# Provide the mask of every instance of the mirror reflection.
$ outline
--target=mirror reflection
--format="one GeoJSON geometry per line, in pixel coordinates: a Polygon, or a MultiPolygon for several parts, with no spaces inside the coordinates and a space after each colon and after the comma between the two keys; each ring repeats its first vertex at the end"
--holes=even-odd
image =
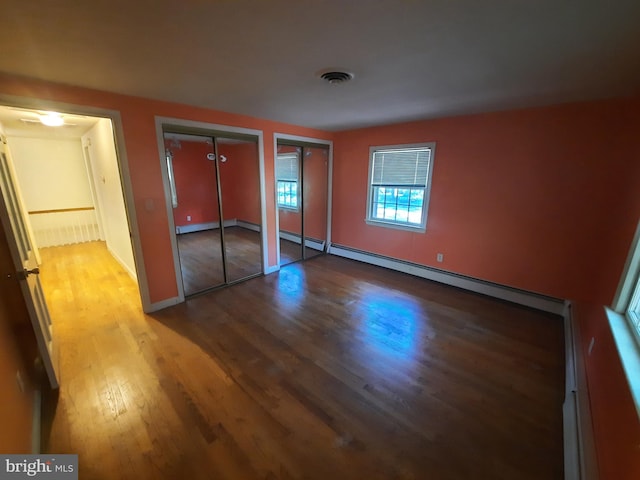
{"type": "Polygon", "coordinates": [[[303,152],[303,201],[304,205],[303,228],[305,241],[304,258],[311,258],[325,252],[326,245],[327,225],[328,191],[328,147],[304,147],[303,152]]]}
{"type": "Polygon", "coordinates": [[[223,230],[225,260],[227,275],[227,281],[231,283],[247,277],[262,273],[261,238],[261,219],[258,150],[258,145],[254,142],[217,138],[218,169],[220,177],[220,189],[222,194],[223,230]]]}
{"type": "Polygon", "coordinates": [[[329,150],[327,145],[298,145],[278,142],[275,165],[276,191],[279,225],[280,259],[281,266],[322,254],[326,251],[328,209],[328,174],[329,150]]]}
{"type": "Polygon", "coordinates": [[[262,273],[258,151],[256,142],[251,141],[190,134],[165,132],[164,137],[166,159],[172,200],[174,224],[184,291],[187,296],[262,273]]]}
{"type": "Polygon", "coordinates": [[[276,184],[276,195],[279,220],[280,266],[285,265],[303,259],[303,254],[301,246],[302,230],[302,218],[300,180],[300,159],[303,148],[289,145],[278,145],[278,151],[275,162],[276,184]]]}

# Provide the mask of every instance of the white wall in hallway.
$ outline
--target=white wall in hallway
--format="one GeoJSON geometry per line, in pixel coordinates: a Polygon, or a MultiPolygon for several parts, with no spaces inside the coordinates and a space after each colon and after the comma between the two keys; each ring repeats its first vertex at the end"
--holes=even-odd
{"type": "MultiPolygon", "coordinates": [[[[32,212],[95,207],[85,166],[80,139],[50,138],[37,138],[14,136],[8,136],[7,140],[27,211],[32,212]]],[[[32,213],[28,215],[38,248],[95,240],[100,239],[95,209],[78,211],[50,213],[32,213]]]]}
{"type": "Polygon", "coordinates": [[[115,146],[111,120],[102,118],[98,120],[95,126],[82,137],[83,152],[88,153],[90,164],[90,174],[93,178],[94,193],[107,246],[111,253],[135,279],[136,272],[124,199],[115,146]]]}

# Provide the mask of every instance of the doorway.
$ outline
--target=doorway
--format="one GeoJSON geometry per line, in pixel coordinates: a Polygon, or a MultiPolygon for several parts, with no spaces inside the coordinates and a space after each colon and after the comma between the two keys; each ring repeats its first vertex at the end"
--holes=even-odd
{"type": "Polygon", "coordinates": [[[174,234],[179,262],[179,275],[184,295],[188,297],[252,278],[263,273],[262,229],[259,148],[257,137],[218,131],[193,131],[179,127],[163,126],[163,141],[170,195],[174,234]]]}
{"type": "MultiPolygon", "coordinates": [[[[17,244],[20,231],[21,245],[28,245],[29,259],[24,261],[24,278],[30,288],[23,288],[23,295],[31,317],[39,348],[39,353],[52,387],[58,387],[56,368],[58,360],[56,325],[67,319],[73,329],[91,329],[97,319],[82,316],[86,306],[70,301],[66,309],[50,314],[47,298],[74,298],[75,286],[88,281],[87,274],[81,277],[64,275],[62,265],[73,262],[93,270],[94,260],[86,254],[78,255],[75,246],[98,245],[121,266],[122,275],[141,292],[133,251],[112,118],[12,106],[0,106],[0,131],[3,143],[4,184],[12,184],[14,194],[12,214],[24,228],[12,229],[17,244]],[[45,275],[56,280],[45,289],[39,278],[45,275]]],[[[105,296],[111,283],[104,281],[109,274],[103,272],[99,285],[93,285],[93,290],[105,296]]],[[[123,292],[117,287],[113,295],[119,295],[123,292]]],[[[17,277],[24,286],[19,268],[17,277]]]]}
{"type": "MultiPolygon", "coordinates": [[[[111,118],[62,111],[56,112],[21,106],[0,106],[0,125],[5,134],[10,159],[25,210],[27,230],[34,246],[37,262],[42,263],[41,248],[60,247],[87,242],[103,242],[110,253],[140,287],[134,255],[114,127],[111,118]]],[[[68,279],[71,284],[78,279],[68,279]]]]}
{"type": "Polygon", "coordinates": [[[331,143],[319,143],[294,137],[278,136],[276,140],[275,173],[276,204],[278,215],[279,263],[281,267],[288,264],[322,255],[327,251],[329,236],[329,188],[331,143]]]}

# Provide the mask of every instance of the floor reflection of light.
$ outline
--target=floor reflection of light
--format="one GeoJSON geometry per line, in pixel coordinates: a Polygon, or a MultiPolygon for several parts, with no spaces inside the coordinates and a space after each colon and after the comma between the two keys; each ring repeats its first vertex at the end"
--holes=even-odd
{"type": "Polygon", "coordinates": [[[372,360],[383,360],[392,358],[399,360],[412,360],[420,348],[421,323],[423,319],[422,309],[416,300],[409,296],[380,288],[367,286],[358,301],[356,308],[356,318],[360,320],[365,346],[372,354],[372,360]]]}
{"type": "Polygon", "coordinates": [[[305,297],[306,281],[304,270],[297,264],[293,264],[281,269],[279,274],[275,300],[278,302],[280,308],[296,308],[300,306],[305,297]]]}

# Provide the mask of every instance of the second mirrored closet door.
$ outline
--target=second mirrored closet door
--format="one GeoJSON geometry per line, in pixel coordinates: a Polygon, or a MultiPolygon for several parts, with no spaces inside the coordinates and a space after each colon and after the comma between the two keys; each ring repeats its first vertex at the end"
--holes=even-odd
{"type": "Polygon", "coordinates": [[[257,141],[250,139],[167,131],[164,134],[165,153],[171,191],[175,232],[185,297],[255,276],[262,273],[260,186],[257,141]]]}
{"type": "Polygon", "coordinates": [[[276,196],[279,222],[280,266],[323,254],[326,250],[327,242],[329,149],[328,145],[321,145],[284,141],[278,140],[275,169],[276,177],[276,196]]]}

